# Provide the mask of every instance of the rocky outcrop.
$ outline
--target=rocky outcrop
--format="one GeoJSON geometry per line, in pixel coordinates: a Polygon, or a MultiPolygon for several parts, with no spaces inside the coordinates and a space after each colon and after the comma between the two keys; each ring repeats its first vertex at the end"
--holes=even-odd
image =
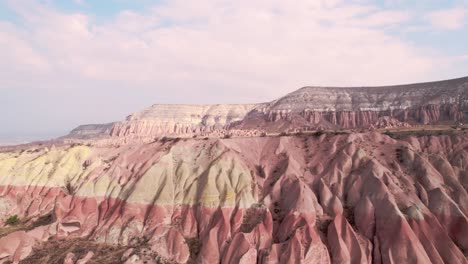
{"type": "Polygon", "coordinates": [[[468,122],[468,77],[445,81],[394,86],[372,87],[305,87],[267,104],[257,107],[244,118],[241,127],[250,128],[260,125],[265,129],[281,130],[288,129],[300,129],[304,130],[322,128],[326,129],[349,128],[367,128],[375,124],[383,117],[396,119],[401,122],[416,124],[435,124],[443,122],[468,122]]]}
{"type": "Polygon", "coordinates": [[[390,133],[343,131],[270,135],[269,132],[348,128],[385,128],[406,127],[413,124],[455,124],[468,121],[468,78],[438,82],[386,87],[349,88],[305,87],[273,102],[255,105],[156,105],[128,117],[125,121],[104,125],[83,125],[62,139],[0,148],[0,263],[25,261],[29,263],[207,263],[467,263],[468,241],[468,136],[463,129],[419,131],[415,128],[390,133]]]}
{"type": "Polygon", "coordinates": [[[125,121],[114,124],[110,133],[113,136],[123,137],[126,136],[145,136],[186,135],[218,133],[223,133],[227,130],[234,124],[242,120],[248,112],[254,108],[254,105],[153,105],[153,106],[140,112],[135,113],[129,116],[125,121]]]}
{"type": "Polygon", "coordinates": [[[114,124],[115,123],[109,123],[107,124],[93,124],[81,125],[72,130],[69,134],[63,137],[64,138],[88,139],[96,138],[105,137],[109,135],[114,124]]]}
{"type": "Polygon", "coordinates": [[[394,86],[374,87],[305,87],[272,102],[253,105],[154,105],[149,108],[131,115],[125,121],[115,123],[109,133],[114,137],[147,137],[151,138],[163,136],[191,136],[195,135],[208,136],[222,136],[230,133],[234,129],[240,136],[257,135],[259,131],[274,132],[325,129],[344,129],[382,127],[405,127],[409,124],[421,125],[446,123],[455,124],[468,121],[468,77],[458,79],[436,82],[394,86]]]}
{"type": "Polygon", "coordinates": [[[402,122],[394,118],[387,116],[383,116],[385,117],[380,117],[374,124],[369,127],[374,128],[379,128],[379,129],[383,128],[387,129],[388,128],[399,128],[410,127],[410,125],[408,123],[404,122],[402,122]]]}
{"type": "MultiPolygon", "coordinates": [[[[118,261],[133,263],[164,261],[171,263],[311,263],[466,263],[468,219],[468,195],[466,191],[466,175],[468,160],[468,137],[461,131],[452,134],[415,136],[406,134],[398,140],[376,132],[333,135],[335,134],[217,139],[187,139],[128,144],[119,146],[47,145],[27,146],[0,152],[0,253],[1,261],[16,261],[26,258],[36,259],[43,254],[40,249],[60,239],[67,241],[83,240],[104,245],[114,245],[118,261]],[[17,214],[21,224],[14,226],[4,224],[6,219],[17,214]],[[51,216],[43,222],[44,216],[51,216]]],[[[103,252],[99,246],[80,248],[80,241],[75,247],[62,247],[61,261],[96,261],[103,252]]]]}

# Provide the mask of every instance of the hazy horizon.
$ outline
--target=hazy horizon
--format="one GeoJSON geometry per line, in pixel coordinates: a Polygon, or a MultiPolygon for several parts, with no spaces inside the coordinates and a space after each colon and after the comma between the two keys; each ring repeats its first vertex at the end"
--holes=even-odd
{"type": "Polygon", "coordinates": [[[14,145],[19,144],[29,143],[29,142],[46,140],[56,138],[64,135],[68,132],[63,131],[59,132],[54,132],[46,133],[28,134],[22,135],[18,133],[12,134],[0,134],[0,146],[14,145]]]}
{"type": "Polygon", "coordinates": [[[374,86],[436,81],[468,76],[468,0],[430,0],[416,3],[394,0],[359,0],[353,1],[331,0],[286,2],[282,1],[186,1],[112,0],[112,3],[86,0],[0,0],[0,79],[0,98],[1,122],[0,142],[42,139],[59,136],[82,124],[107,123],[124,119],[129,114],[157,103],[203,104],[268,102],[304,86],[374,86]]]}

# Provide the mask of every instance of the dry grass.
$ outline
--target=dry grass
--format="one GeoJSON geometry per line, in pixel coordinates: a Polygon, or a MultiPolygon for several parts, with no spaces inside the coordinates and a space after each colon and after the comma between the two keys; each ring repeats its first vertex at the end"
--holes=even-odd
{"type": "Polygon", "coordinates": [[[40,217],[35,221],[31,223],[30,218],[22,220],[19,220],[18,223],[17,223],[13,225],[9,225],[2,228],[0,228],[0,237],[2,237],[14,232],[19,231],[28,231],[40,226],[46,225],[52,223],[54,219],[54,216],[50,213],[40,217]]]}
{"type": "Polygon", "coordinates": [[[395,139],[400,139],[404,138],[408,136],[434,136],[447,135],[462,134],[466,134],[465,127],[456,127],[448,125],[426,125],[422,126],[417,126],[405,128],[381,129],[376,130],[395,139]]]}
{"type": "Polygon", "coordinates": [[[93,242],[75,239],[73,240],[55,240],[44,242],[34,249],[34,252],[27,258],[20,262],[24,264],[49,263],[63,263],[66,256],[69,252],[73,252],[78,260],[79,259],[86,255],[89,250],[95,253],[94,257],[87,263],[121,263],[122,254],[129,248],[125,247],[116,247],[105,245],[101,245],[93,242]]]}
{"type": "Polygon", "coordinates": [[[193,264],[197,263],[196,260],[200,251],[201,247],[201,243],[199,239],[197,238],[189,238],[191,239],[186,239],[186,242],[189,248],[190,253],[190,257],[187,263],[188,264],[193,264]]]}
{"type": "Polygon", "coordinates": [[[63,263],[68,253],[70,252],[74,253],[76,260],[77,260],[83,257],[90,251],[94,253],[93,257],[86,263],[91,264],[108,264],[123,263],[122,257],[127,250],[134,249],[134,254],[141,255],[143,254],[149,257],[157,263],[164,264],[168,264],[171,262],[164,261],[155,254],[150,251],[145,243],[141,243],[137,245],[128,246],[116,245],[112,245],[100,243],[83,239],[66,239],[60,240],[56,239],[41,243],[39,246],[35,247],[33,253],[28,257],[20,262],[22,264],[63,263]]]}

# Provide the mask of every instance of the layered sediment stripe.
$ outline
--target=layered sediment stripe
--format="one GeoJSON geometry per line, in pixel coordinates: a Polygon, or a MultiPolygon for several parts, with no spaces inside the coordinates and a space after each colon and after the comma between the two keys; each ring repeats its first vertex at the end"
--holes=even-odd
{"type": "Polygon", "coordinates": [[[209,151],[201,150],[197,153],[190,153],[186,146],[180,145],[173,147],[167,145],[156,144],[150,147],[141,147],[120,149],[117,154],[115,149],[94,149],[84,146],[80,146],[64,149],[43,149],[20,153],[3,154],[0,161],[0,185],[13,187],[32,186],[52,188],[61,188],[65,193],[82,197],[95,197],[118,198],[131,203],[137,203],[167,205],[191,205],[200,204],[206,206],[233,206],[248,207],[255,202],[252,194],[251,185],[252,177],[248,169],[228,151],[222,150],[223,147],[212,142],[209,151]]]}
{"type": "Polygon", "coordinates": [[[465,263],[467,219],[467,195],[462,184],[468,167],[467,137],[461,132],[446,135],[402,136],[399,140],[377,133],[331,134],[276,137],[165,141],[116,147],[67,146],[55,147],[36,146],[27,150],[19,149],[0,154],[0,211],[2,220],[15,214],[35,225],[39,216],[52,215],[52,220],[33,229],[10,233],[2,239],[18,239],[17,249],[0,245],[0,251],[6,259],[21,259],[15,252],[31,252],[19,248],[50,236],[61,238],[83,237],[101,242],[130,245],[136,240],[146,241],[153,252],[176,263],[184,263],[193,256],[198,263],[238,262],[283,263],[290,261],[308,263],[435,262],[465,263]],[[196,241],[200,247],[193,252],[189,241],[196,241]]]}

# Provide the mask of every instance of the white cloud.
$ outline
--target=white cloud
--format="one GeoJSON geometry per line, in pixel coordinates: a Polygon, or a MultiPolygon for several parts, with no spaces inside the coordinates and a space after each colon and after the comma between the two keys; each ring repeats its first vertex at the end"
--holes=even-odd
{"type": "Polygon", "coordinates": [[[155,87],[155,92],[175,96],[192,87],[198,89],[200,98],[210,93],[219,93],[214,98],[224,102],[222,89],[234,89],[244,97],[249,94],[255,94],[270,99],[305,85],[373,85],[427,80],[436,62],[431,53],[420,49],[387,33],[385,29],[409,21],[409,12],[382,10],[374,6],[363,4],[352,4],[342,1],[253,1],[185,1],[175,0],[154,7],[144,13],[124,11],[106,23],[97,23],[90,14],[72,13],[62,13],[48,6],[15,4],[14,8],[24,18],[25,26],[11,26],[8,32],[0,30],[6,48],[0,49],[0,57],[4,58],[4,54],[16,54],[4,65],[0,65],[4,70],[2,79],[17,79],[27,85],[38,81],[20,76],[38,74],[41,81],[53,79],[59,88],[69,83],[70,76],[87,81],[89,90],[98,89],[96,81],[119,81],[131,85],[136,89],[140,86],[155,87]],[[29,65],[21,74],[8,72],[10,66],[29,65]],[[20,38],[13,38],[22,31],[28,31],[20,38]]]}
{"type": "Polygon", "coordinates": [[[468,61],[468,54],[467,55],[463,55],[456,58],[459,60],[466,61],[468,61]]]}
{"type": "Polygon", "coordinates": [[[437,10],[432,12],[427,15],[426,18],[436,29],[445,30],[456,30],[462,28],[467,23],[466,18],[468,15],[468,9],[460,8],[452,8],[448,9],[437,10]]]}

